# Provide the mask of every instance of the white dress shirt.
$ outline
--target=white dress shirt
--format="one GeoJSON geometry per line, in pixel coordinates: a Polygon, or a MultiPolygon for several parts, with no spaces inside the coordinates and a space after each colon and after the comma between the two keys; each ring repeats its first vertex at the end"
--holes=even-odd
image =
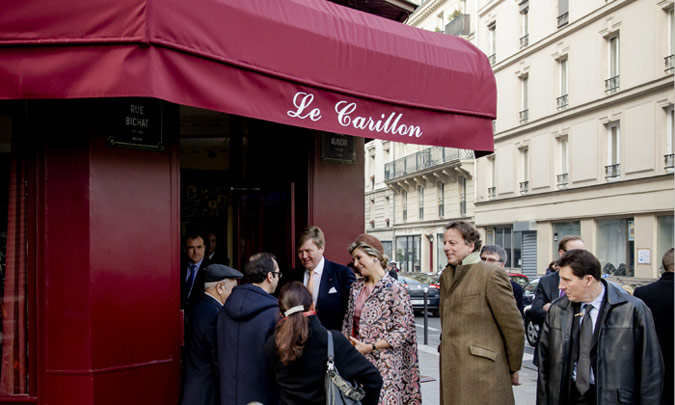
{"type": "MultiPolygon", "coordinates": [[[[325,258],[322,256],[321,260],[314,270],[315,273],[312,280],[313,282],[313,300],[314,304],[316,304],[318,296],[320,285],[321,278],[324,267],[325,262],[325,258]]],[[[309,278],[309,274],[310,270],[306,269],[303,281],[303,285],[307,286],[307,283],[309,278]]]]}
{"type": "MultiPolygon", "coordinates": [[[[580,313],[585,314],[585,307],[588,305],[594,306],[592,310],[589,310],[593,328],[592,329],[593,334],[595,331],[596,325],[602,303],[605,293],[605,287],[601,283],[602,290],[600,294],[592,301],[589,303],[582,303],[580,309],[580,313]]],[[[589,384],[595,384],[595,380],[593,370],[591,367],[589,379],[589,384]]],[[[577,366],[575,362],[572,378],[576,382],[576,368],[577,366]]],[[[578,316],[579,328],[584,316],[578,316]]]]}

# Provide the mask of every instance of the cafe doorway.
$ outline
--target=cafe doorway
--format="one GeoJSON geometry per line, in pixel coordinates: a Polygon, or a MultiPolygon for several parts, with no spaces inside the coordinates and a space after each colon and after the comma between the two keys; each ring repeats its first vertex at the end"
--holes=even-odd
{"type": "Polygon", "coordinates": [[[206,234],[213,233],[217,238],[216,253],[221,260],[242,271],[249,256],[257,252],[266,251],[275,255],[282,270],[291,269],[295,263],[294,246],[295,230],[307,226],[307,205],[309,158],[314,132],[308,130],[206,110],[182,106],[180,119],[181,235],[194,228],[206,234]]]}

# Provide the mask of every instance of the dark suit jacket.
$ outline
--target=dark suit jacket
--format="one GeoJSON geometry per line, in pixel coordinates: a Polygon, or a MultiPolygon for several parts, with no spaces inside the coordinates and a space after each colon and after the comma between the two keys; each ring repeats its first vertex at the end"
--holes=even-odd
{"type": "Polygon", "coordinates": [[[519,284],[516,282],[511,280],[511,284],[513,289],[514,295],[514,297],[516,301],[519,312],[520,311],[522,317],[524,308],[523,299],[523,287],[519,284]]]}
{"type": "Polygon", "coordinates": [[[552,273],[540,278],[536,289],[535,294],[530,311],[531,319],[535,322],[540,324],[543,323],[547,313],[543,308],[545,304],[550,303],[559,297],[559,289],[558,289],[560,278],[558,271],[552,273]]]}
{"type": "MultiPolygon", "coordinates": [[[[348,303],[351,285],[355,279],[355,275],[348,267],[329,261],[325,259],[318,295],[317,302],[315,308],[318,317],[325,328],[340,331],[348,303]],[[329,293],[333,288],[335,292],[329,293]]],[[[292,270],[288,277],[288,282],[295,281],[299,281],[303,283],[306,269],[302,268],[292,270]]]]}
{"type": "Polygon", "coordinates": [[[185,361],[185,381],[182,405],[219,405],[218,369],[216,351],[216,325],[218,314],[221,308],[220,303],[208,295],[202,295],[199,301],[194,304],[186,332],[185,361]]]}
{"type": "Polygon", "coordinates": [[[210,263],[207,257],[205,256],[197,272],[191,293],[188,298],[188,291],[189,287],[186,282],[188,272],[188,268],[190,263],[186,260],[181,262],[181,274],[180,278],[181,292],[181,304],[180,308],[186,310],[187,314],[189,314],[191,304],[198,302],[203,295],[204,291],[204,277],[205,269],[210,263]]]}
{"type": "Polygon", "coordinates": [[[673,384],[674,378],[673,370],[674,366],[673,362],[674,322],[674,272],[665,272],[659,280],[651,284],[635,289],[634,296],[643,300],[650,309],[653,317],[656,331],[660,345],[664,362],[665,370],[662,403],[665,404],[672,404],[673,400],[674,388],[673,384]]]}

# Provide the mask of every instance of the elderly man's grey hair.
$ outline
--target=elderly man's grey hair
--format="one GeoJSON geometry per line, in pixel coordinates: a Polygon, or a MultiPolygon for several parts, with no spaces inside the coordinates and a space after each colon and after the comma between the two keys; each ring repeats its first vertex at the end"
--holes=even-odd
{"type": "Polygon", "coordinates": [[[499,257],[501,259],[498,261],[505,264],[508,258],[506,251],[500,246],[496,245],[485,245],[481,250],[480,255],[484,252],[489,253],[496,253],[499,257]]]}

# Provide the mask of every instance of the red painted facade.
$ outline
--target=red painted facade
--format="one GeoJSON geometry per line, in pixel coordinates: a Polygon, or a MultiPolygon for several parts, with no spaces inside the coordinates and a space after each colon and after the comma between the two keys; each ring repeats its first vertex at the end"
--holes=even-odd
{"type": "MultiPolygon", "coordinates": [[[[180,330],[179,295],[180,223],[180,173],[177,107],[171,106],[176,114],[166,114],[165,152],[110,147],[105,143],[110,131],[105,112],[95,102],[29,102],[25,118],[27,129],[13,135],[30,146],[34,172],[32,179],[31,238],[34,274],[30,277],[29,306],[38,308],[30,318],[28,333],[34,343],[29,350],[29,397],[0,398],[0,403],[77,404],[169,404],[177,402],[180,389],[180,330]],[[69,111],[76,106],[83,117],[75,126],[69,111]]],[[[308,191],[294,197],[308,202],[296,206],[294,229],[299,233],[308,222],[321,226],[329,237],[326,256],[341,262],[348,260],[346,245],[363,230],[363,140],[357,140],[357,164],[349,165],[321,162],[319,135],[298,136],[298,142],[305,142],[308,183],[297,189],[308,191]]],[[[295,239],[295,234],[277,235],[281,239],[295,239]]],[[[289,141],[289,149],[298,147],[289,141]]],[[[275,150],[282,157],[284,150],[275,150]]]]}

